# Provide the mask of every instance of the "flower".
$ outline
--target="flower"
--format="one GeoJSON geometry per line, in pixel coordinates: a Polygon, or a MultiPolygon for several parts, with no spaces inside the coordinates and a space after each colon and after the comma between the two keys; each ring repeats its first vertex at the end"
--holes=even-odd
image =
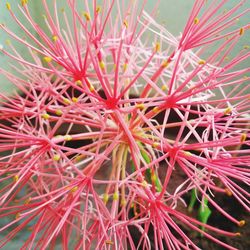
{"type": "Polygon", "coordinates": [[[182,34],[176,38],[154,20],[156,9],[150,14],[145,13],[144,4],[130,2],[123,6],[117,1],[109,1],[102,6],[85,1],[85,10],[81,12],[75,0],[67,0],[67,9],[58,10],[56,0],[51,10],[46,0],[42,1],[47,31],[38,25],[29,10],[29,4],[27,0],[20,2],[20,10],[28,23],[22,23],[12,10],[11,5],[7,2],[6,7],[13,19],[26,34],[26,38],[19,37],[5,25],[1,24],[2,29],[27,48],[29,56],[20,54],[9,41],[9,49],[1,48],[2,53],[8,56],[16,63],[11,72],[0,70],[16,87],[18,92],[10,96],[1,94],[0,119],[0,176],[1,180],[0,201],[0,218],[10,217],[10,221],[0,228],[0,232],[9,231],[0,242],[0,246],[4,246],[21,231],[31,230],[22,248],[41,248],[54,247],[59,241],[63,248],[104,249],[112,246],[116,249],[122,248],[165,249],[199,249],[186,233],[186,227],[198,232],[217,243],[230,249],[235,249],[214,237],[209,231],[228,236],[239,236],[240,232],[229,232],[201,222],[179,210],[182,205],[186,206],[185,195],[194,189],[200,194],[202,207],[206,205],[205,200],[227,218],[240,227],[246,222],[231,215],[218,204],[215,194],[220,193],[232,196],[249,211],[249,192],[242,184],[249,185],[249,172],[250,160],[249,151],[241,146],[249,146],[249,112],[250,88],[248,82],[250,68],[240,68],[242,62],[249,59],[250,53],[245,47],[232,59],[228,58],[240,38],[248,32],[250,23],[238,28],[236,21],[250,10],[240,11],[244,0],[226,12],[222,11],[225,1],[212,1],[196,0],[182,34]],[[179,171],[184,175],[178,183],[174,177],[179,171]],[[213,52],[207,56],[206,52],[212,46],[213,52]],[[154,33],[153,43],[148,37],[154,33]]]}

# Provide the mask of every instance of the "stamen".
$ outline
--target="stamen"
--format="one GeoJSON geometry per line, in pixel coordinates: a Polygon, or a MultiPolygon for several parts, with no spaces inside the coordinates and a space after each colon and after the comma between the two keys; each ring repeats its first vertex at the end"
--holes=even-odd
{"type": "Polygon", "coordinates": [[[55,154],[53,157],[54,162],[55,161],[59,161],[61,157],[60,156],[59,154],[55,154]]]}

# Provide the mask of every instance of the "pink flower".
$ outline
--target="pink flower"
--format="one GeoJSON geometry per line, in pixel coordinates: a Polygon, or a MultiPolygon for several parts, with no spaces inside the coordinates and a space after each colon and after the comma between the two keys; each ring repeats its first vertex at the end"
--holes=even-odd
{"type": "Polygon", "coordinates": [[[15,63],[11,72],[0,70],[16,87],[18,92],[10,96],[1,94],[0,119],[0,176],[1,180],[0,199],[0,218],[8,218],[9,222],[0,228],[0,233],[7,232],[0,243],[3,247],[21,231],[31,230],[22,249],[46,249],[60,243],[63,248],[88,249],[138,249],[199,249],[186,232],[186,228],[196,231],[228,249],[236,249],[212,236],[212,232],[227,236],[239,236],[240,232],[229,232],[201,222],[187,215],[182,208],[186,206],[185,195],[193,189],[197,190],[203,207],[205,198],[219,212],[238,226],[243,226],[246,221],[233,217],[218,204],[216,194],[220,193],[234,197],[249,212],[249,193],[246,187],[250,182],[249,126],[250,88],[248,82],[250,68],[241,66],[250,56],[247,45],[231,60],[230,55],[239,40],[249,28],[250,23],[238,28],[236,20],[250,11],[241,9],[245,1],[241,1],[228,11],[223,13],[225,1],[214,1],[210,4],[203,0],[196,0],[183,32],[179,37],[175,37],[154,20],[157,5],[149,15],[144,11],[145,0],[142,5],[137,2],[104,1],[103,6],[97,6],[96,1],[84,3],[85,12],[81,12],[75,0],[67,0],[67,10],[59,11],[55,0],[51,10],[46,0],[42,1],[45,13],[44,19],[48,30],[43,30],[32,17],[27,0],[22,0],[19,8],[28,23],[22,23],[12,10],[10,3],[6,5],[13,19],[25,33],[26,38],[20,37],[2,23],[0,27],[14,39],[26,46],[29,57],[20,54],[9,41],[9,49],[1,49],[2,53],[10,57],[15,63]],[[180,181],[174,181],[179,172],[182,176],[180,181]],[[148,37],[154,33],[153,43],[148,37]],[[212,53],[207,55],[209,49],[212,53]]]}

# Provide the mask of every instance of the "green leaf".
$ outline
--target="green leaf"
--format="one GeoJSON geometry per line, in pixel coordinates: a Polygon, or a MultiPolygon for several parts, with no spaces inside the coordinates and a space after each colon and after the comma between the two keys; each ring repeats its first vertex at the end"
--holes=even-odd
{"type": "MultiPolygon", "coordinates": [[[[204,203],[200,205],[198,212],[198,217],[199,221],[205,224],[207,224],[207,222],[212,212],[208,206],[208,200],[206,197],[204,200],[204,203]]],[[[202,231],[206,230],[205,229],[204,226],[201,227],[202,231]]]]}

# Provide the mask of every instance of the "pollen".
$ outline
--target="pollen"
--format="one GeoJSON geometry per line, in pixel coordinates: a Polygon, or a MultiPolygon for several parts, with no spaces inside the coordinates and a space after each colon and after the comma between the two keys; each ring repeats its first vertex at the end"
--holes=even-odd
{"type": "Polygon", "coordinates": [[[155,52],[159,52],[160,50],[160,43],[158,41],[155,45],[155,52]]]}
{"type": "Polygon", "coordinates": [[[76,82],[75,80],[75,84],[78,86],[82,86],[82,81],[81,80],[77,80],[76,82]]]}
{"type": "Polygon", "coordinates": [[[160,144],[156,142],[153,142],[152,147],[154,148],[158,148],[160,144]]]}
{"type": "Polygon", "coordinates": [[[244,28],[240,28],[239,34],[240,36],[244,35],[245,31],[244,28]]]}
{"type": "Polygon", "coordinates": [[[86,21],[90,21],[90,14],[87,12],[82,12],[82,15],[85,17],[86,21]]]}
{"type": "Polygon", "coordinates": [[[154,107],[153,110],[154,113],[158,113],[160,111],[159,107],[154,107]]]}
{"type": "Polygon", "coordinates": [[[152,184],[153,183],[155,183],[157,179],[157,177],[154,173],[151,177],[152,184]]]}
{"type": "Polygon", "coordinates": [[[56,42],[58,40],[58,36],[55,35],[53,36],[52,37],[53,42],[56,42]]]}
{"type": "Polygon", "coordinates": [[[67,105],[71,104],[71,101],[67,98],[63,98],[63,102],[67,105]]]}
{"type": "Polygon", "coordinates": [[[207,62],[205,60],[201,60],[197,63],[200,65],[203,65],[207,62]]]}
{"type": "Polygon", "coordinates": [[[62,110],[58,109],[55,111],[55,113],[57,116],[61,116],[63,114],[62,110]]]}
{"type": "Polygon", "coordinates": [[[232,112],[232,108],[228,107],[226,110],[225,108],[224,115],[227,115],[231,113],[232,112]]]}
{"type": "Polygon", "coordinates": [[[78,102],[78,98],[74,97],[72,97],[72,101],[73,103],[77,103],[78,102]]]}
{"type": "Polygon", "coordinates": [[[95,90],[94,86],[91,84],[90,85],[89,90],[91,91],[89,92],[94,92],[95,90]]]}
{"type": "Polygon", "coordinates": [[[105,63],[102,61],[100,61],[99,64],[100,68],[103,70],[105,69],[105,63]]]}
{"type": "Polygon", "coordinates": [[[19,213],[17,213],[15,217],[16,220],[20,218],[21,214],[19,213]]]}
{"type": "Polygon", "coordinates": [[[233,193],[231,192],[232,191],[227,188],[225,188],[225,191],[226,195],[230,196],[229,197],[233,195],[233,193]]]}
{"type": "Polygon", "coordinates": [[[241,143],[245,142],[247,138],[247,134],[245,133],[244,132],[241,136],[240,141],[241,143]]]}
{"type": "Polygon", "coordinates": [[[11,41],[8,39],[6,39],[5,42],[6,45],[10,46],[11,45],[11,41]]]}
{"type": "Polygon", "coordinates": [[[52,60],[52,58],[50,57],[43,57],[43,59],[46,63],[50,63],[52,60]]]}
{"type": "Polygon", "coordinates": [[[29,197],[29,198],[25,200],[24,204],[26,205],[30,204],[31,200],[31,197],[29,197]]]}
{"type": "Polygon", "coordinates": [[[168,90],[168,86],[166,85],[164,85],[160,88],[164,91],[168,90]]]}
{"type": "Polygon", "coordinates": [[[123,65],[123,71],[125,72],[127,69],[128,65],[129,64],[125,63],[123,65]]]}
{"type": "Polygon", "coordinates": [[[13,178],[13,181],[16,182],[19,180],[19,176],[17,175],[16,174],[13,178]]]}
{"type": "Polygon", "coordinates": [[[193,154],[188,151],[184,151],[184,155],[187,156],[193,156],[191,155],[193,154]]]}
{"type": "Polygon", "coordinates": [[[28,0],[21,0],[21,5],[23,6],[27,4],[28,4],[28,0]]]}
{"type": "Polygon", "coordinates": [[[50,118],[51,116],[49,114],[45,113],[44,114],[43,113],[41,117],[45,120],[51,119],[50,118]]]}
{"type": "Polygon", "coordinates": [[[111,240],[106,240],[105,243],[109,245],[113,245],[115,243],[111,240]]]}
{"type": "Polygon", "coordinates": [[[54,162],[55,161],[59,161],[61,157],[60,156],[59,154],[55,154],[53,157],[54,162]]]}
{"type": "Polygon", "coordinates": [[[124,20],[123,23],[126,28],[128,28],[128,24],[127,20],[124,20]]]}
{"type": "Polygon", "coordinates": [[[169,65],[169,64],[168,60],[166,60],[162,62],[161,66],[165,68],[169,65]]]}
{"type": "Polygon", "coordinates": [[[101,6],[99,4],[96,8],[96,13],[100,13],[101,11],[101,6]]]}
{"type": "Polygon", "coordinates": [[[72,193],[76,192],[78,189],[78,187],[76,186],[70,189],[71,194],[72,193]]]}
{"type": "Polygon", "coordinates": [[[6,8],[9,10],[11,10],[11,6],[10,3],[7,2],[6,4],[6,8]]]}
{"type": "Polygon", "coordinates": [[[65,141],[71,141],[72,140],[72,136],[70,135],[65,135],[64,138],[65,141]]]}
{"type": "Polygon", "coordinates": [[[116,191],[113,195],[113,200],[116,201],[119,199],[119,193],[117,192],[116,191]]]}
{"type": "Polygon", "coordinates": [[[125,206],[127,202],[126,201],[124,198],[121,200],[121,206],[125,206]]]}
{"type": "Polygon", "coordinates": [[[141,110],[145,109],[145,105],[141,103],[137,104],[136,103],[136,108],[141,110]]]}
{"type": "Polygon", "coordinates": [[[197,16],[194,20],[194,24],[196,24],[196,26],[199,22],[199,18],[197,16]]]}
{"type": "Polygon", "coordinates": [[[106,192],[103,196],[103,201],[106,205],[109,199],[109,196],[106,192]]]}
{"type": "Polygon", "coordinates": [[[146,180],[143,180],[142,183],[141,183],[144,188],[145,188],[149,185],[148,184],[146,180]]]}
{"type": "Polygon", "coordinates": [[[238,226],[240,227],[244,226],[246,222],[244,221],[246,220],[242,220],[238,222],[238,226]]]}

